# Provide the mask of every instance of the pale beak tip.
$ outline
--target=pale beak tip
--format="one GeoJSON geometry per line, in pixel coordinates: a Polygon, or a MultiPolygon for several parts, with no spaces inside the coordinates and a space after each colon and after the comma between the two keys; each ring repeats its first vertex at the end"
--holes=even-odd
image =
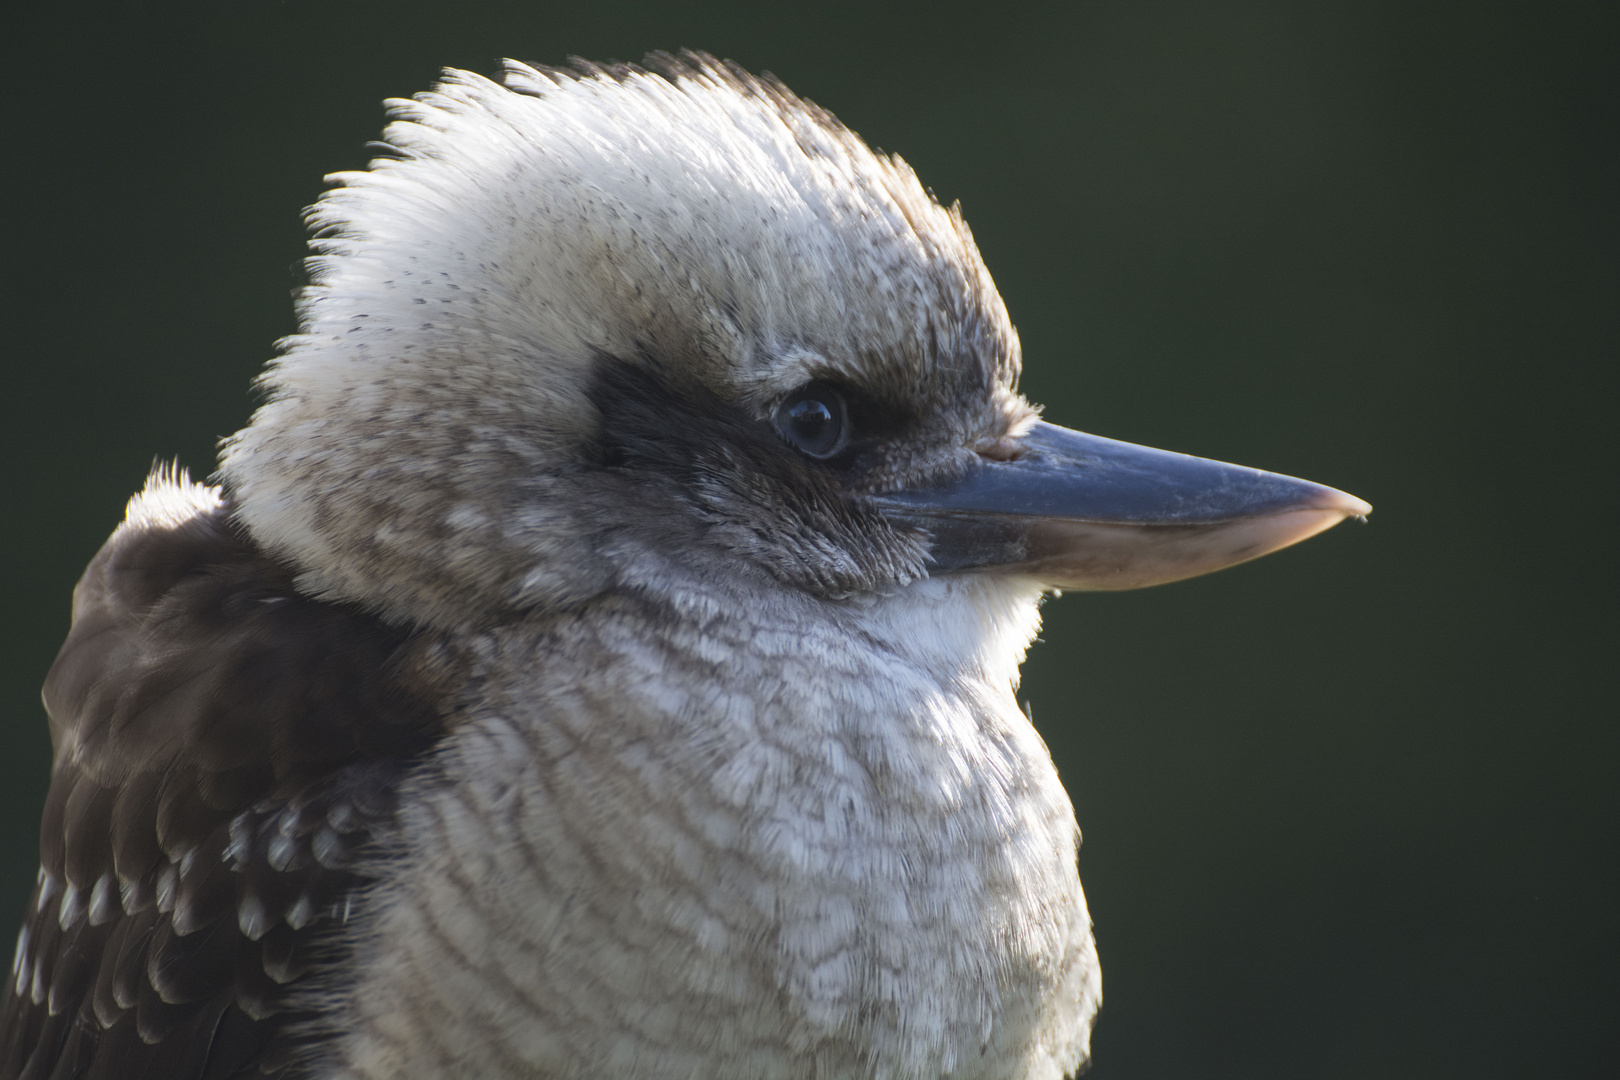
{"type": "Polygon", "coordinates": [[[1374,508],[1367,502],[1340,490],[1324,487],[1322,493],[1313,503],[1312,508],[1335,511],[1346,518],[1356,518],[1364,521],[1374,508]]]}

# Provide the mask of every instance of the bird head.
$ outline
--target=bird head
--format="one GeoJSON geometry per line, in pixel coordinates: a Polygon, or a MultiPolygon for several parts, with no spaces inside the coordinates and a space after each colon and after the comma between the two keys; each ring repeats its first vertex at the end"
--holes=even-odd
{"type": "Polygon", "coordinates": [[[454,70],[431,92],[393,103],[385,153],[362,172],[339,174],[308,215],[314,238],[299,326],[261,380],[268,400],[226,445],[220,470],[253,537],[298,569],[305,590],[433,625],[566,607],[658,576],[647,567],[675,558],[692,573],[739,574],[830,601],[891,590],[931,575],[972,572],[1018,576],[1055,588],[1124,588],[1189,576],[1263,554],[1370,508],[1348,495],[1298,480],[1095,438],[1043,423],[1018,391],[1019,340],[960,212],[940,206],[900,159],[875,154],[830,115],[772,82],[696,53],[634,66],[550,70],[508,63],[503,84],[454,70]]]}

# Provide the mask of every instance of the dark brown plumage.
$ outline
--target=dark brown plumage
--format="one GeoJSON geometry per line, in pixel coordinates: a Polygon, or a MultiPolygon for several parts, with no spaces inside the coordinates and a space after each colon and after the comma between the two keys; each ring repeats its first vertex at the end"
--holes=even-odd
{"type": "Polygon", "coordinates": [[[386,835],[404,765],[443,733],[436,702],[456,676],[433,641],[389,627],[351,607],[311,601],[231,523],[225,505],[176,527],[155,523],[119,529],[93,560],[75,592],[73,627],[45,684],[56,762],[41,832],[42,868],[15,977],[7,981],[0,1009],[0,1077],[15,1078],[290,1076],[314,1034],[301,1028],[300,996],[312,957],[347,948],[340,929],[364,879],[352,869],[356,853],[386,835]]]}

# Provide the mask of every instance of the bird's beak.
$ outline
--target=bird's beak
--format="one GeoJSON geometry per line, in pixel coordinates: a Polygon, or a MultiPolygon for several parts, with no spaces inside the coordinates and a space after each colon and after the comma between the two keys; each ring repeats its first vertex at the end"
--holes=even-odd
{"type": "Polygon", "coordinates": [[[1235,565],[1301,541],[1349,517],[1369,514],[1371,505],[1344,492],[1296,478],[1107,439],[1040,422],[1017,442],[1010,460],[983,459],[964,478],[943,487],[901,490],[875,499],[886,517],[898,524],[922,528],[932,535],[932,572],[979,570],[1030,575],[1057,589],[1122,590],[1175,581],[1235,565]]]}

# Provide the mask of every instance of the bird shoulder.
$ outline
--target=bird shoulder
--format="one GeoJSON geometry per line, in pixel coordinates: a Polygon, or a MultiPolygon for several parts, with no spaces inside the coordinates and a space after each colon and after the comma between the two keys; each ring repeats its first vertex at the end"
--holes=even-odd
{"type": "Polygon", "coordinates": [[[159,1076],[171,1078],[280,1074],[310,1052],[319,1002],[335,988],[311,985],[310,957],[344,950],[368,862],[391,829],[400,779],[445,731],[447,706],[462,671],[437,639],[386,623],[358,609],[308,598],[295,590],[291,573],[264,555],[232,520],[228,496],[172,475],[156,474],[91,564],[75,591],[72,628],[44,688],[56,759],[41,830],[42,866],[0,1005],[0,1077],[159,1076]]]}

